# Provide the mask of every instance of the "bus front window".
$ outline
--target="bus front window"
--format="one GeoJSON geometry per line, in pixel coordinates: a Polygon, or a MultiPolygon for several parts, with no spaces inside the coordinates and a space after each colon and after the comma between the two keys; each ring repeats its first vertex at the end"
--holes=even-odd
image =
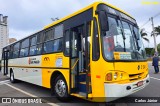
{"type": "Polygon", "coordinates": [[[146,59],[146,55],[144,46],[142,40],[139,29],[138,28],[133,26],[133,30],[137,38],[137,50],[136,51],[138,59],[146,59]]]}
{"type": "MultiPolygon", "coordinates": [[[[104,57],[108,60],[131,60],[144,59],[144,49],[140,36],[139,39],[136,39],[134,35],[133,37],[133,32],[131,27],[132,25],[124,21],[120,22],[120,20],[116,18],[110,17],[108,17],[108,22],[109,30],[105,32],[107,33],[104,35],[102,35],[103,53],[104,57]],[[137,49],[138,46],[141,49],[137,49]],[[136,42],[138,43],[135,43],[136,42]]],[[[138,29],[136,31],[136,26],[134,29],[136,36],[139,36],[138,29]]]]}

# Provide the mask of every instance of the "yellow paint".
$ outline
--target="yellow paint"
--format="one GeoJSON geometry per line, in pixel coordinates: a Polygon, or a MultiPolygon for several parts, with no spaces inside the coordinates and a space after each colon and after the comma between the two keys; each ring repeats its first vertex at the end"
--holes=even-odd
{"type": "Polygon", "coordinates": [[[60,68],[64,67],[62,68],[69,68],[69,58],[64,56],[63,53],[56,53],[54,54],[50,54],[42,55],[42,67],[47,67],[49,68],[43,69],[42,70],[42,86],[48,88],[50,88],[50,82],[51,76],[54,71],[58,71],[62,73],[65,78],[67,82],[68,85],[69,83],[69,70],[67,69],[49,69],[50,66],[50,68],[55,67],[56,67],[56,59],[61,58],[62,58],[62,67],[60,67],[60,68]],[[47,57],[49,58],[48,61],[45,61],[45,58],[47,57]]]}

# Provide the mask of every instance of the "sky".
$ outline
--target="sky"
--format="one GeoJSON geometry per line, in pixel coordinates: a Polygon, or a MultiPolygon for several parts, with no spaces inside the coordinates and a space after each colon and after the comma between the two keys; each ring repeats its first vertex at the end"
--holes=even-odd
{"type": "MultiPolygon", "coordinates": [[[[55,17],[62,18],[70,14],[94,2],[99,0],[0,0],[0,14],[3,14],[4,16],[8,16],[9,33],[9,37],[12,38],[20,39],[24,37],[34,33],[40,30],[45,26],[51,23],[52,23],[51,17],[52,18],[57,18],[55,17]]],[[[144,25],[149,19],[150,17],[155,16],[155,15],[160,13],[160,0],[104,0],[102,1],[107,2],[123,10],[135,18],[140,28],[145,28],[146,32],[147,31],[150,42],[143,41],[146,48],[147,47],[153,47],[154,45],[153,41],[153,37],[149,37],[152,30],[151,22],[150,21],[146,24],[144,25]],[[147,1],[151,3],[149,4],[142,4],[147,1]],[[156,2],[159,4],[152,4],[156,2]],[[145,25],[142,27],[140,26],[145,25]]],[[[155,26],[156,26],[160,25],[160,15],[154,18],[154,22],[155,26]]],[[[158,44],[159,43],[160,43],[160,36],[156,38],[158,44]]]]}

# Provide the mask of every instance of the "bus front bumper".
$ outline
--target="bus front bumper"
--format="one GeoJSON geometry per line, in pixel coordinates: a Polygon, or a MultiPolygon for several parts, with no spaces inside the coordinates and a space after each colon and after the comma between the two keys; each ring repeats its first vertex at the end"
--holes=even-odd
{"type": "Polygon", "coordinates": [[[138,91],[142,89],[148,85],[150,81],[149,74],[145,79],[137,81],[132,83],[122,84],[116,84],[118,83],[111,84],[105,83],[105,92],[106,102],[112,101],[118,99],[118,98],[127,96],[138,91]],[[138,82],[142,81],[143,81],[143,85],[142,85],[138,87],[137,84],[138,82]]]}

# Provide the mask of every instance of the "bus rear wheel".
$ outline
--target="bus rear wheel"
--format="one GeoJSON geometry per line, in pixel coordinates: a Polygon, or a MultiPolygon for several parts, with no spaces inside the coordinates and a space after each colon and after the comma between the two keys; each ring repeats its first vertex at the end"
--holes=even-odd
{"type": "Polygon", "coordinates": [[[14,74],[12,70],[10,73],[10,81],[11,83],[15,83],[16,81],[14,77],[14,74]]]}
{"type": "Polygon", "coordinates": [[[59,75],[56,79],[54,85],[54,91],[57,98],[62,101],[68,101],[69,100],[68,87],[66,81],[62,75],[59,75]]]}

